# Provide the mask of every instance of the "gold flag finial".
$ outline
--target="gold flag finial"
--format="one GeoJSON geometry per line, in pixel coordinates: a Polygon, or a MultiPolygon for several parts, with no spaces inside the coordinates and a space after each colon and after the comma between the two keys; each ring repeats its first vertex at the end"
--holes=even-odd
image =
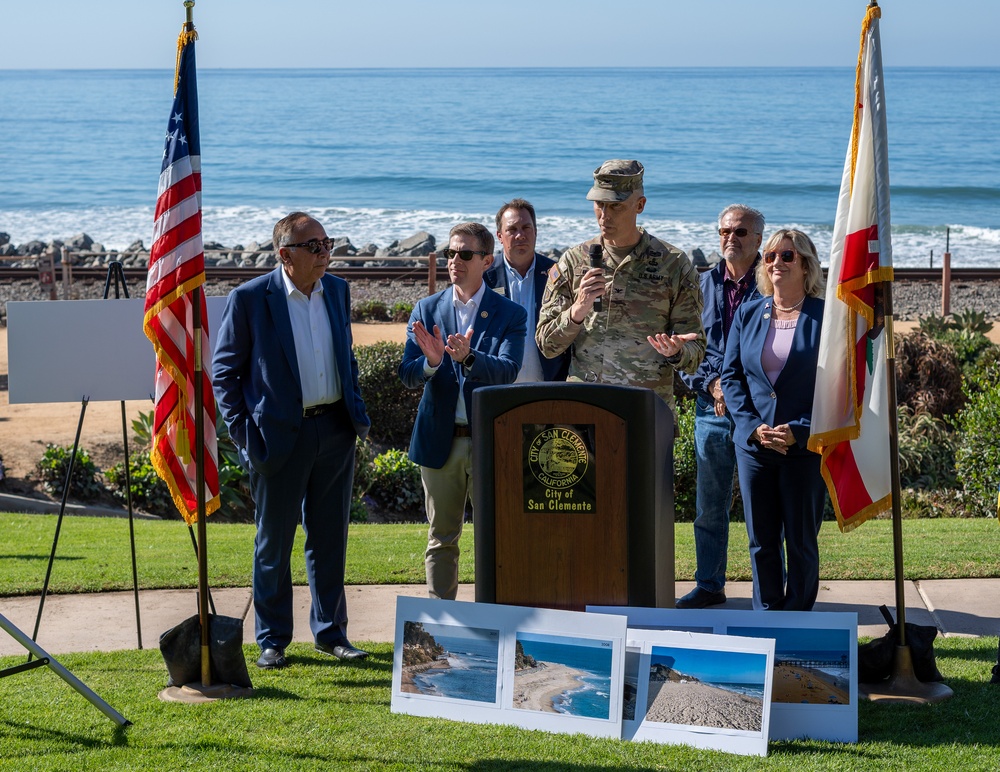
{"type": "Polygon", "coordinates": [[[186,21],[178,38],[175,67],[174,94],[176,94],[179,82],[179,70],[182,52],[185,45],[199,39],[193,23],[193,8],[195,4],[195,0],[184,0],[183,4],[186,10],[186,21]]]}

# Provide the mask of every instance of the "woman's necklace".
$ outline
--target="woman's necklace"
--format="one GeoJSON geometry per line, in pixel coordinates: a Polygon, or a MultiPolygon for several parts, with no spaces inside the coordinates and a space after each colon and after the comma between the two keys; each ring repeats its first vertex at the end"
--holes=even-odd
{"type": "Polygon", "coordinates": [[[796,303],[788,308],[778,305],[776,301],[772,300],[773,307],[777,310],[782,312],[789,313],[794,311],[800,307],[804,303],[805,296],[796,303]]]}

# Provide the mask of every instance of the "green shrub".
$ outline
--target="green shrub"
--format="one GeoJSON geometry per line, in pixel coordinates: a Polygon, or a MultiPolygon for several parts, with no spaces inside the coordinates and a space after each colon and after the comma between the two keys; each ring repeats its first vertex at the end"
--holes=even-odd
{"type": "Polygon", "coordinates": [[[397,449],[391,449],[374,458],[372,465],[371,483],[367,494],[379,511],[389,520],[405,520],[422,519],[424,515],[424,497],[419,466],[410,461],[405,452],[397,449]]]}
{"type": "Polygon", "coordinates": [[[981,353],[974,363],[963,370],[966,394],[970,397],[974,394],[987,390],[994,384],[1000,381],[1000,346],[992,346],[981,353]]]}
{"type": "Polygon", "coordinates": [[[373,321],[384,322],[389,320],[389,314],[387,306],[384,302],[379,300],[370,299],[359,302],[353,305],[351,312],[351,319],[356,322],[363,321],[373,321]]]}
{"type": "Polygon", "coordinates": [[[954,488],[957,482],[955,470],[955,440],[946,423],[925,412],[915,412],[905,405],[898,408],[898,446],[901,483],[903,487],[923,489],[954,488]]]}
{"type": "Polygon", "coordinates": [[[970,507],[972,516],[995,516],[997,509],[997,497],[1000,484],[1000,383],[971,396],[965,408],[957,417],[959,431],[956,455],[956,471],[965,491],[971,495],[970,507]]]}
{"type": "MultiPolygon", "coordinates": [[[[133,506],[143,511],[160,516],[177,519],[179,514],[175,506],[167,485],[159,476],[151,463],[149,449],[144,449],[131,454],[129,458],[130,489],[133,506]]],[[[126,478],[124,462],[119,462],[107,470],[105,474],[114,497],[124,503],[127,503],[126,478]]]]}
{"type": "Polygon", "coordinates": [[[978,360],[989,349],[996,348],[994,344],[982,333],[963,330],[950,330],[939,339],[952,347],[962,368],[963,374],[973,371],[978,360]]]}
{"type": "MultiPolygon", "coordinates": [[[[961,490],[918,490],[905,487],[902,491],[901,512],[903,519],[930,518],[964,518],[982,515],[981,509],[970,494],[961,490]]],[[[886,514],[879,519],[888,519],[890,515],[886,514]]]]}
{"type": "Polygon", "coordinates": [[[993,323],[987,320],[985,312],[968,309],[961,311],[952,313],[951,329],[961,332],[985,336],[993,329],[993,323]]]}
{"type": "Polygon", "coordinates": [[[679,429],[673,447],[675,522],[693,522],[696,514],[696,462],[694,440],[694,425],[696,401],[691,398],[676,400],[677,421],[679,429]]]}
{"type": "MultiPolygon", "coordinates": [[[[54,496],[62,496],[66,477],[73,451],[72,446],[59,446],[49,443],[38,465],[38,471],[45,490],[54,496]]],[[[98,477],[98,470],[85,449],[81,447],[77,449],[76,459],[70,481],[70,494],[84,500],[91,500],[100,496],[106,490],[98,477]]]]}
{"type": "Polygon", "coordinates": [[[402,343],[384,341],[365,346],[357,346],[354,351],[358,362],[360,389],[372,423],[370,437],[374,442],[397,448],[407,447],[416,417],[421,394],[419,389],[410,390],[404,387],[398,376],[398,368],[403,356],[404,347],[402,343]]]}
{"type": "Polygon", "coordinates": [[[389,310],[389,314],[391,321],[398,323],[407,323],[412,313],[414,305],[413,303],[402,301],[396,301],[389,310]]]}
{"type": "MultiPolygon", "coordinates": [[[[675,511],[675,522],[693,522],[696,516],[696,488],[697,466],[695,450],[694,430],[696,402],[691,391],[687,398],[677,398],[675,403],[677,410],[678,428],[679,434],[674,440],[673,451],[675,511]]],[[[735,474],[732,484],[732,499],[729,516],[731,521],[744,521],[743,505],[738,480],[735,474]]]]}
{"type": "Polygon", "coordinates": [[[898,336],[895,355],[896,368],[898,404],[908,406],[915,412],[927,412],[937,418],[948,418],[955,415],[965,403],[965,396],[962,390],[962,373],[960,363],[952,346],[921,332],[914,332],[898,336]]]}

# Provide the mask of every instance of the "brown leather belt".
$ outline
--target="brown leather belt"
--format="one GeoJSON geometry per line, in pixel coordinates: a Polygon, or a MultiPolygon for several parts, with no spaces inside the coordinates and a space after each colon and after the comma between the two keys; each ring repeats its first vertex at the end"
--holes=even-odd
{"type": "Polygon", "coordinates": [[[461,425],[455,424],[453,437],[471,437],[471,428],[467,425],[461,425]]]}
{"type": "Polygon", "coordinates": [[[311,406],[303,410],[303,418],[311,418],[321,416],[332,412],[340,402],[327,403],[311,406]]]}

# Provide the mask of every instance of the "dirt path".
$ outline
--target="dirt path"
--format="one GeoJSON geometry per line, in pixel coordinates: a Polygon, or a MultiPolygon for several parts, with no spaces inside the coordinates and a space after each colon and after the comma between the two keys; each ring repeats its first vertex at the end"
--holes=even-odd
{"type": "MultiPolygon", "coordinates": [[[[34,470],[48,443],[72,445],[80,418],[81,403],[9,404],[7,388],[8,361],[7,352],[7,327],[0,327],[0,451],[9,478],[25,478],[34,470]]],[[[98,467],[107,468],[122,459],[122,430],[121,407],[119,402],[94,402],[87,405],[79,443],[90,453],[98,467]]],[[[356,345],[366,345],[383,340],[405,341],[405,324],[354,324],[353,331],[356,345]]],[[[132,441],[131,423],[139,414],[153,409],[150,402],[141,400],[125,402],[130,445],[132,441]]]]}

